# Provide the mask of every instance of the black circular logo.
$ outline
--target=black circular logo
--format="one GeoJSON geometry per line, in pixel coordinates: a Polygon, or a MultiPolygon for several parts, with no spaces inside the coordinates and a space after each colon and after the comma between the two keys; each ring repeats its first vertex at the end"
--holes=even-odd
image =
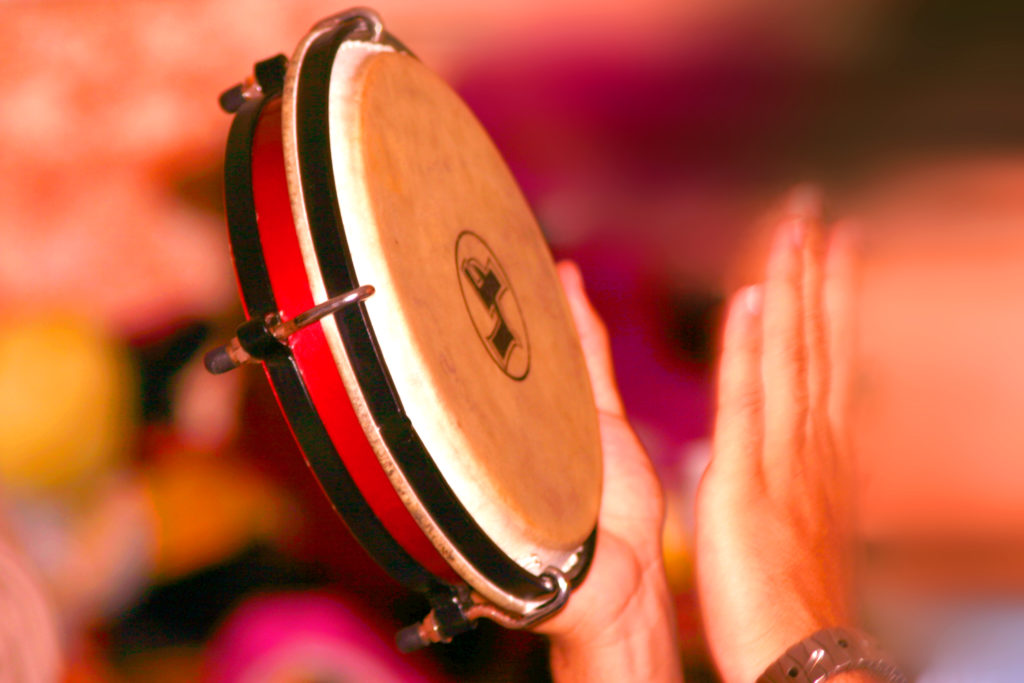
{"type": "Polygon", "coordinates": [[[530,349],[524,317],[507,275],[493,252],[482,238],[470,231],[462,231],[456,241],[456,264],[462,296],[476,332],[490,356],[502,371],[512,379],[521,380],[527,376],[530,364],[530,349]]]}

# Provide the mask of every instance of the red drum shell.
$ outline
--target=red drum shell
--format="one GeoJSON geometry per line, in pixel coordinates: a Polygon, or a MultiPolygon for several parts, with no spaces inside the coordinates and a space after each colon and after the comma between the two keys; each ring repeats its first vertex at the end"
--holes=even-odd
{"type": "MultiPolygon", "coordinates": [[[[391,535],[418,563],[441,579],[458,583],[460,579],[422,531],[390,483],[360,425],[320,325],[315,324],[298,331],[287,340],[311,399],[346,468],[368,504],[391,535]]],[[[276,98],[264,105],[256,126],[252,147],[252,185],[260,240],[271,285],[283,318],[291,318],[315,306],[296,234],[285,172],[281,130],[281,100],[276,98]]]]}
{"type": "Polygon", "coordinates": [[[279,56],[255,65],[258,88],[240,91],[225,164],[228,224],[236,270],[249,319],[234,342],[262,361],[280,405],[314,475],[344,521],[366,549],[396,579],[427,596],[436,609],[447,614],[471,592],[510,614],[539,617],[556,596],[553,585],[579,586],[593,557],[600,486],[600,443],[589,383],[567,306],[539,226],[493,143],[458,97],[388,35],[349,39],[353,24],[318,23],[289,60],[279,56]],[[506,372],[488,351],[465,288],[466,264],[482,255],[460,252],[465,226],[445,220],[429,229],[419,213],[388,222],[355,211],[371,196],[397,200],[386,182],[372,196],[366,181],[391,177],[389,170],[367,175],[353,162],[351,142],[371,140],[356,133],[353,114],[383,123],[401,108],[410,122],[424,122],[404,83],[422,90],[440,118],[453,126],[442,150],[419,145],[436,138],[434,129],[392,128],[399,153],[446,154],[458,176],[445,180],[423,165],[429,176],[412,178],[405,186],[425,188],[419,195],[450,207],[475,207],[469,222],[508,257],[495,279],[516,275],[515,310],[523,303],[545,333],[530,377],[506,372]],[[361,284],[377,287],[374,296],[281,339],[277,319],[292,320],[326,299],[346,295],[361,284]],[[329,96],[356,74],[391,73],[373,98],[329,96]],[[521,426],[553,415],[525,436],[521,426]],[[391,234],[388,250],[374,251],[384,234],[391,234]],[[429,307],[420,305],[428,284],[434,288],[429,307]],[[372,101],[374,113],[345,107],[372,101]],[[457,310],[455,328],[438,323],[457,310]],[[362,60],[385,69],[358,71],[362,60]],[[411,290],[414,301],[391,300],[411,290]]]}

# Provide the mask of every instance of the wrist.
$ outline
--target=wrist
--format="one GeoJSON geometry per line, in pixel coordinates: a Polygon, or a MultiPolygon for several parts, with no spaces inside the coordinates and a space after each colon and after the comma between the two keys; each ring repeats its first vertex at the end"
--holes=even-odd
{"type": "Polygon", "coordinates": [[[682,679],[673,602],[661,561],[651,566],[629,600],[612,618],[601,623],[581,622],[579,628],[549,636],[552,675],[557,683],[639,680],[674,682],[682,679]]]}
{"type": "Polygon", "coordinates": [[[621,633],[631,631],[644,621],[656,616],[660,618],[674,610],[662,558],[653,556],[649,562],[641,562],[635,557],[620,556],[622,567],[613,573],[616,589],[613,593],[607,590],[610,579],[592,573],[571,595],[567,607],[539,627],[537,631],[547,636],[552,645],[569,647],[580,645],[591,647],[598,642],[613,642],[621,633]]]}

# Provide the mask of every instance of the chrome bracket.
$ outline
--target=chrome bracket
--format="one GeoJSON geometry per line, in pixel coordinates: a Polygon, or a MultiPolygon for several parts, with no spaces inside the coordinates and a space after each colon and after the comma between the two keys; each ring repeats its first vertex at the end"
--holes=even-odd
{"type": "Polygon", "coordinates": [[[356,304],[370,297],[376,291],[372,285],[363,285],[325,301],[287,320],[283,319],[280,313],[272,313],[260,318],[252,318],[238,327],[235,336],[225,344],[210,351],[204,356],[204,363],[207,370],[213,374],[221,374],[247,363],[265,361],[281,355],[285,351],[287,339],[301,329],[310,325],[351,305],[356,304]]]}
{"type": "MultiPolygon", "coordinates": [[[[552,594],[543,602],[523,615],[514,615],[500,609],[473,593],[459,606],[463,622],[472,626],[479,618],[486,618],[506,628],[517,630],[530,628],[553,615],[563,608],[569,599],[572,589],[568,578],[562,570],[550,566],[540,577],[541,581],[552,594]]],[[[436,607],[421,622],[409,626],[396,633],[396,645],[401,652],[412,652],[433,643],[450,642],[453,634],[448,633],[436,607]]]]}
{"type": "MultiPolygon", "coordinates": [[[[263,96],[280,92],[283,86],[288,65],[288,59],[283,55],[278,55],[257,63],[254,67],[254,72],[239,83],[224,91],[219,98],[220,107],[227,113],[235,113],[248,101],[263,96]]],[[[363,38],[375,43],[380,43],[384,35],[384,26],[379,14],[370,8],[357,7],[335,14],[316,23],[311,29],[310,34],[322,33],[345,24],[352,23],[349,39],[363,38]]]]}
{"type": "Polygon", "coordinates": [[[369,8],[361,7],[356,7],[341,12],[323,19],[316,23],[311,29],[310,33],[319,33],[333,29],[338,26],[346,23],[358,21],[362,24],[362,28],[368,33],[369,39],[373,42],[380,42],[384,32],[384,28],[382,20],[377,12],[369,8]]]}
{"type": "Polygon", "coordinates": [[[239,83],[220,94],[219,103],[222,109],[228,113],[235,113],[247,101],[279,92],[283,86],[285,76],[288,64],[287,58],[283,55],[278,55],[259,62],[254,65],[253,73],[239,83]]]}

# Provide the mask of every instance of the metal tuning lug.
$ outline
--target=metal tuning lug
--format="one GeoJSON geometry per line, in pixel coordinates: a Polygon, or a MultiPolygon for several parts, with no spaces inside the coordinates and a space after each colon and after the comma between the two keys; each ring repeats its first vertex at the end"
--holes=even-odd
{"type": "MultiPolygon", "coordinates": [[[[280,54],[257,63],[254,67],[254,73],[243,81],[224,91],[219,98],[219,104],[224,111],[232,114],[238,111],[246,101],[262,96],[276,94],[282,90],[289,60],[280,54]]],[[[383,23],[380,17],[374,10],[367,8],[353,8],[324,19],[313,26],[312,31],[317,32],[327,31],[344,24],[352,24],[351,37],[364,37],[372,42],[380,42],[384,33],[383,23]]]]}
{"type": "Polygon", "coordinates": [[[430,592],[427,597],[432,609],[423,620],[398,631],[395,636],[395,643],[398,650],[404,653],[413,652],[434,643],[448,643],[455,636],[475,628],[475,620],[468,616],[468,610],[473,606],[473,598],[469,587],[463,584],[455,586],[445,585],[430,592]]]}
{"type": "Polygon", "coordinates": [[[396,646],[401,652],[408,653],[437,642],[449,642],[454,635],[472,629],[479,618],[486,618],[506,628],[518,630],[529,628],[561,610],[567,602],[572,590],[569,580],[559,568],[549,567],[540,578],[550,588],[552,595],[545,601],[525,615],[518,616],[507,613],[474,594],[463,595],[459,598],[453,598],[452,604],[431,600],[434,607],[422,621],[400,630],[396,635],[396,646]],[[451,613],[453,604],[458,614],[451,613]]]}
{"type": "Polygon", "coordinates": [[[266,94],[273,94],[279,92],[283,87],[288,61],[282,53],[273,57],[259,62],[254,65],[254,72],[240,83],[223,92],[219,98],[219,104],[226,113],[235,113],[247,101],[266,94]]]}
{"type": "Polygon", "coordinates": [[[236,328],[236,336],[223,345],[208,352],[204,358],[204,366],[211,374],[222,374],[247,363],[266,361],[286,355],[288,338],[299,330],[341,310],[366,299],[376,291],[372,285],[364,285],[327,300],[286,321],[278,314],[269,314],[262,318],[252,318],[236,328]]]}

